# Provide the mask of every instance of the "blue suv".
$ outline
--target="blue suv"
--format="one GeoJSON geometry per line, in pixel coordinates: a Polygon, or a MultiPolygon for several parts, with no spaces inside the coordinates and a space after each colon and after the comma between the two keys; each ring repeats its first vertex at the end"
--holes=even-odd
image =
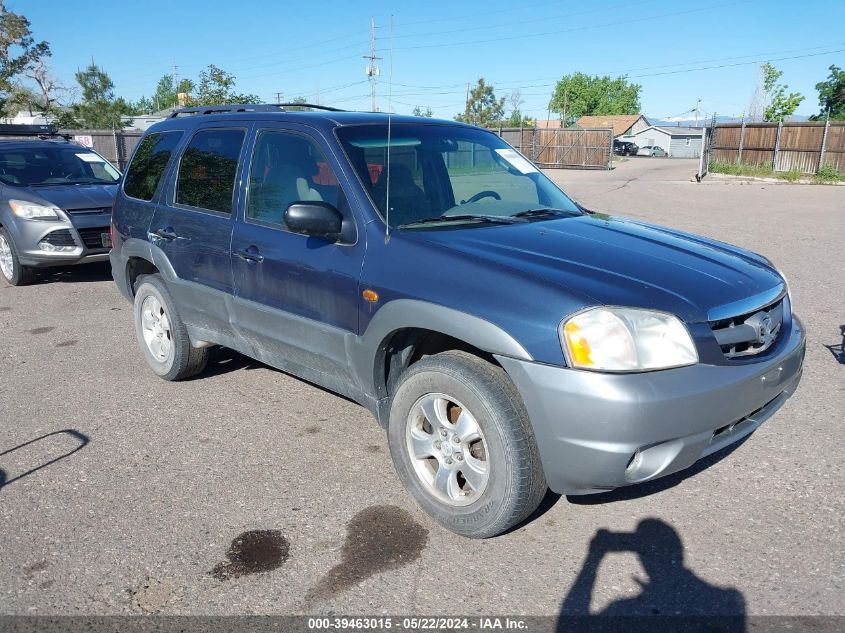
{"type": "Polygon", "coordinates": [[[275,105],[186,109],[149,129],[136,150],[114,205],[111,261],[116,286],[134,305],[135,332],[146,362],[162,379],[179,380],[203,371],[210,346],[224,346],[346,396],[368,408],[385,428],[396,472],[422,508],[447,528],[472,538],[498,535],[530,516],[546,492],[586,495],[657,478],[680,470],[750,434],[778,410],[799,385],[805,346],[803,326],[793,313],[786,280],[765,257],[720,242],[587,210],[576,204],[520,154],[491,132],[459,123],[373,113],[326,111],[287,112],[275,105]]]}

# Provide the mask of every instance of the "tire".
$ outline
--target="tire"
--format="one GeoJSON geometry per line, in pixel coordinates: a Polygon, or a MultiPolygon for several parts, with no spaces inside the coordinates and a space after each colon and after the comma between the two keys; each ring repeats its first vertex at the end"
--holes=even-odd
{"type": "Polygon", "coordinates": [[[174,302],[161,276],[156,274],[142,276],[137,280],[133,311],[136,337],[146,360],[151,369],[160,377],[169,381],[183,380],[199,373],[205,368],[208,360],[208,347],[196,348],[192,346],[187,330],[176,310],[174,302]]]}
{"type": "Polygon", "coordinates": [[[528,517],[538,506],[547,490],[536,441],[521,397],[505,372],[499,367],[467,352],[451,351],[424,358],[411,366],[400,379],[391,402],[388,432],[390,452],[400,480],[425,512],[450,531],[472,538],[487,538],[503,533],[528,517]]]}
{"type": "Polygon", "coordinates": [[[27,285],[33,282],[36,276],[34,269],[21,265],[18,253],[17,248],[7,229],[0,227],[0,276],[8,283],[13,286],[20,286],[27,285]]]}

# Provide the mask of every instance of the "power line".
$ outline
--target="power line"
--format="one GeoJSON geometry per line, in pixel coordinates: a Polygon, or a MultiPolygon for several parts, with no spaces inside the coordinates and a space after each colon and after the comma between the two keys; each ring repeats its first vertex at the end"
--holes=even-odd
{"type": "Polygon", "coordinates": [[[736,0],[731,2],[660,14],[653,14],[635,18],[558,30],[533,33],[523,35],[505,36],[481,40],[452,42],[417,45],[413,46],[397,47],[397,50],[412,50],[472,45],[477,44],[493,42],[509,41],[521,39],[536,38],[551,35],[557,35],[579,31],[616,26],[651,20],[657,18],[678,16],[697,12],[708,11],[752,2],[755,0],[736,0]]]}

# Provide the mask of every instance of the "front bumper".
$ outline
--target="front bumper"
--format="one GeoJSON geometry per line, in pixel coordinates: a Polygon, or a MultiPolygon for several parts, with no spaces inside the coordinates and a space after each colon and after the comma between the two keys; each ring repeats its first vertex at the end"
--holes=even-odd
{"type": "Polygon", "coordinates": [[[70,220],[46,221],[20,220],[14,223],[13,238],[18,249],[21,265],[38,268],[63,265],[70,265],[108,260],[108,248],[96,243],[101,233],[108,232],[111,215],[109,210],[99,213],[69,214],[70,220]],[[68,231],[72,240],[72,249],[63,251],[47,251],[40,248],[39,243],[53,233],[59,231],[68,231]]]}
{"type": "Polygon", "coordinates": [[[700,364],[683,368],[635,374],[610,374],[575,370],[501,357],[497,358],[521,392],[532,423],[549,487],[560,494],[591,494],[649,480],[674,473],[752,433],[785,403],[800,381],[805,348],[805,334],[800,320],[793,315],[792,326],[775,353],[757,363],[722,366],[700,364]]]}

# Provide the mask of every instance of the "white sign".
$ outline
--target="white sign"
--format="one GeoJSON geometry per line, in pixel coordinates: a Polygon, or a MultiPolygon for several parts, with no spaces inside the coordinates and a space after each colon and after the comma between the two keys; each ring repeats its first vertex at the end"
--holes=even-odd
{"type": "Polygon", "coordinates": [[[74,135],[73,138],[75,142],[85,147],[93,148],[93,140],[92,136],[88,135],[74,135]]]}
{"type": "Polygon", "coordinates": [[[96,154],[92,153],[76,153],[77,157],[86,162],[93,163],[101,163],[105,161],[96,154]]]}
{"type": "Polygon", "coordinates": [[[503,159],[516,169],[523,174],[533,173],[538,171],[536,167],[515,150],[511,149],[495,149],[496,153],[503,159]]]}

